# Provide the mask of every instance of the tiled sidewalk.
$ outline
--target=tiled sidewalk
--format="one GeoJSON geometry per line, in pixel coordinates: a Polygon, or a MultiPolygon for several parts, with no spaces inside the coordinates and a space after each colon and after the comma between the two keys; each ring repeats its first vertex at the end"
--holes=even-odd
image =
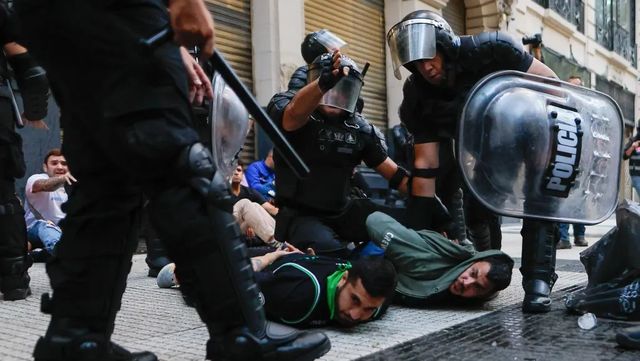
{"type": "MultiPolygon", "coordinates": [[[[155,279],[146,277],[146,268],[143,255],[134,256],[134,263],[114,335],[114,341],[132,350],[152,350],[163,360],[203,360],[207,332],[194,310],[184,305],[177,290],[156,288],[155,279]]],[[[522,298],[523,292],[520,286],[521,278],[519,272],[514,269],[514,277],[510,287],[493,300],[476,309],[454,309],[420,310],[392,307],[383,319],[348,330],[326,329],[333,346],[323,360],[346,360],[359,358],[486,315],[494,311],[513,310],[522,298]]],[[[0,301],[0,360],[29,360],[32,348],[39,335],[44,334],[49,316],[39,313],[39,300],[41,293],[49,291],[48,280],[42,264],[36,264],[30,271],[34,296],[25,301],[11,302],[0,301]]],[[[511,225],[504,228],[504,248],[515,257],[519,257],[519,226],[511,225]]],[[[567,270],[559,267],[560,278],[556,286],[557,290],[586,282],[586,274],[567,270]]],[[[615,224],[611,219],[600,226],[587,228],[587,236],[592,243],[615,224]]],[[[567,258],[575,260],[576,256],[572,253],[567,258]]],[[[563,258],[562,253],[558,253],[559,259],[563,258]]],[[[456,348],[455,343],[448,347],[456,348]]]]}

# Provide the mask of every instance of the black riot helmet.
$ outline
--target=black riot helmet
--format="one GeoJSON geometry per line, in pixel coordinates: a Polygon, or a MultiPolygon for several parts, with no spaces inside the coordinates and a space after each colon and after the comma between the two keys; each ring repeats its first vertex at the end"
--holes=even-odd
{"type": "MultiPolygon", "coordinates": [[[[341,54],[340,63],[340,68],[348,67],[349,71],[348,75],[342,77],[337,84],[323,95],[320,105],[325,105],[345,110],[350,113],[355,113],[363,82],[363,77],[356,63],[350,58],[341,54]]],[[[326,53],[319,56],[309,65],[308,76],[308,83],[311,83],[319,77],[323,71],[331,71],[333,53],[326,53]]]]}
{"type": "Polygon", "coordinates": [[[436,49],[440,50],[448,59],[456,59],[460,44],[460,39],[454,32],[446,20],[440,14],[427,10],[418,10],[409,14],[391,28],[387,34],[387,42],[390,49],[395,77],[401,80],[400,67],[403,66],[410,70],[414,70],[408,64],[417,60],[434,58],[436,54],[436,49]]]}
{"type": "Polygon", "coordinates": [[[301,53],[303,58],[307,64],[311,64],[317,57],[327,52],[331,52],[339,49],[346,45],[344,41],[327,29],[323,29],[307,34],[301,44],[301,53]]]}

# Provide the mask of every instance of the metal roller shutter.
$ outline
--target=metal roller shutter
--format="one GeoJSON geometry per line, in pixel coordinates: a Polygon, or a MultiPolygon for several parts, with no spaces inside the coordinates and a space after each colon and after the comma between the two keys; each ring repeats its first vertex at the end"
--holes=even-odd
{"type": "Polygon", "coordinates": [[[325,28],[330,30],[348,43],[344,53],[353,59],[361,68],[368,61],[371,65],[366,75],[362,95],[365,101],[364,114],[369,121],[373,123],[384,131],[387,127],[387,108],[385,66],[384,0],[305,0],[305,26],[306,32],[310,32],[325,28]]]}
{"type": "Polygon", "coordinates": [[[466,8],[463,0],[449,0],[446,6],[442,9],[443,16],[451,26],[456,35],[462,35],[466,33],[465,20],[466,22],[466,8]]]}
{"type": "MultiPolygon", "coordinates": [[[[251,0],[206,0],[206,4],[214,19],[216,34],[216,47],[230,64],[247,87],[251,90],[253,85],[252,64],[251,8],[251,0]]],[[[253,128],[248,135],[240,157],[245,164],[247,164],[255,160],[255,133],[253,128]]]]}

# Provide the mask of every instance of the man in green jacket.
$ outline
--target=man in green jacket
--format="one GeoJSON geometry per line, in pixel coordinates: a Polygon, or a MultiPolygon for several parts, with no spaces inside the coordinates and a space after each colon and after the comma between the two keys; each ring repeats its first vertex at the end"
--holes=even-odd
{"type": "Polygon", "coordinates": [[[407,228],[386,214],[375,212],[367,218],[366,225],[371,239],[376,245],[385,250],[385,257],[393,263],[397,272],[397,281],[395,302],[410,306],[426,306],[446,301],[476,299],[485,299],[508,286],[511,280],[513,261],[507,254],[498,250],[475,252],[471,246],[467,247],[456,244],[439,233],[427,230],[415,231],[407,228]]]}

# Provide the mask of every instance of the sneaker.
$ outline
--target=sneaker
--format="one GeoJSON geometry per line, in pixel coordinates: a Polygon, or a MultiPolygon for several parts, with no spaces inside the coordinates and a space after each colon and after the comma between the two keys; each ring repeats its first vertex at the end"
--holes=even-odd
{"type": "Polygon", "coordinates": [[[562,240],[562,239],[557,243],[556,248],[557,249],[571,249],[572,247],[572,246],[569,240],[562,240]]]}
{"type": "Polygon", "coordinates": [[[584,236],[576,236],[574,240],[574,245],[577,246],[582,247],[586,247],[588,246],[588,242],[586,241],[584,236]]]}

